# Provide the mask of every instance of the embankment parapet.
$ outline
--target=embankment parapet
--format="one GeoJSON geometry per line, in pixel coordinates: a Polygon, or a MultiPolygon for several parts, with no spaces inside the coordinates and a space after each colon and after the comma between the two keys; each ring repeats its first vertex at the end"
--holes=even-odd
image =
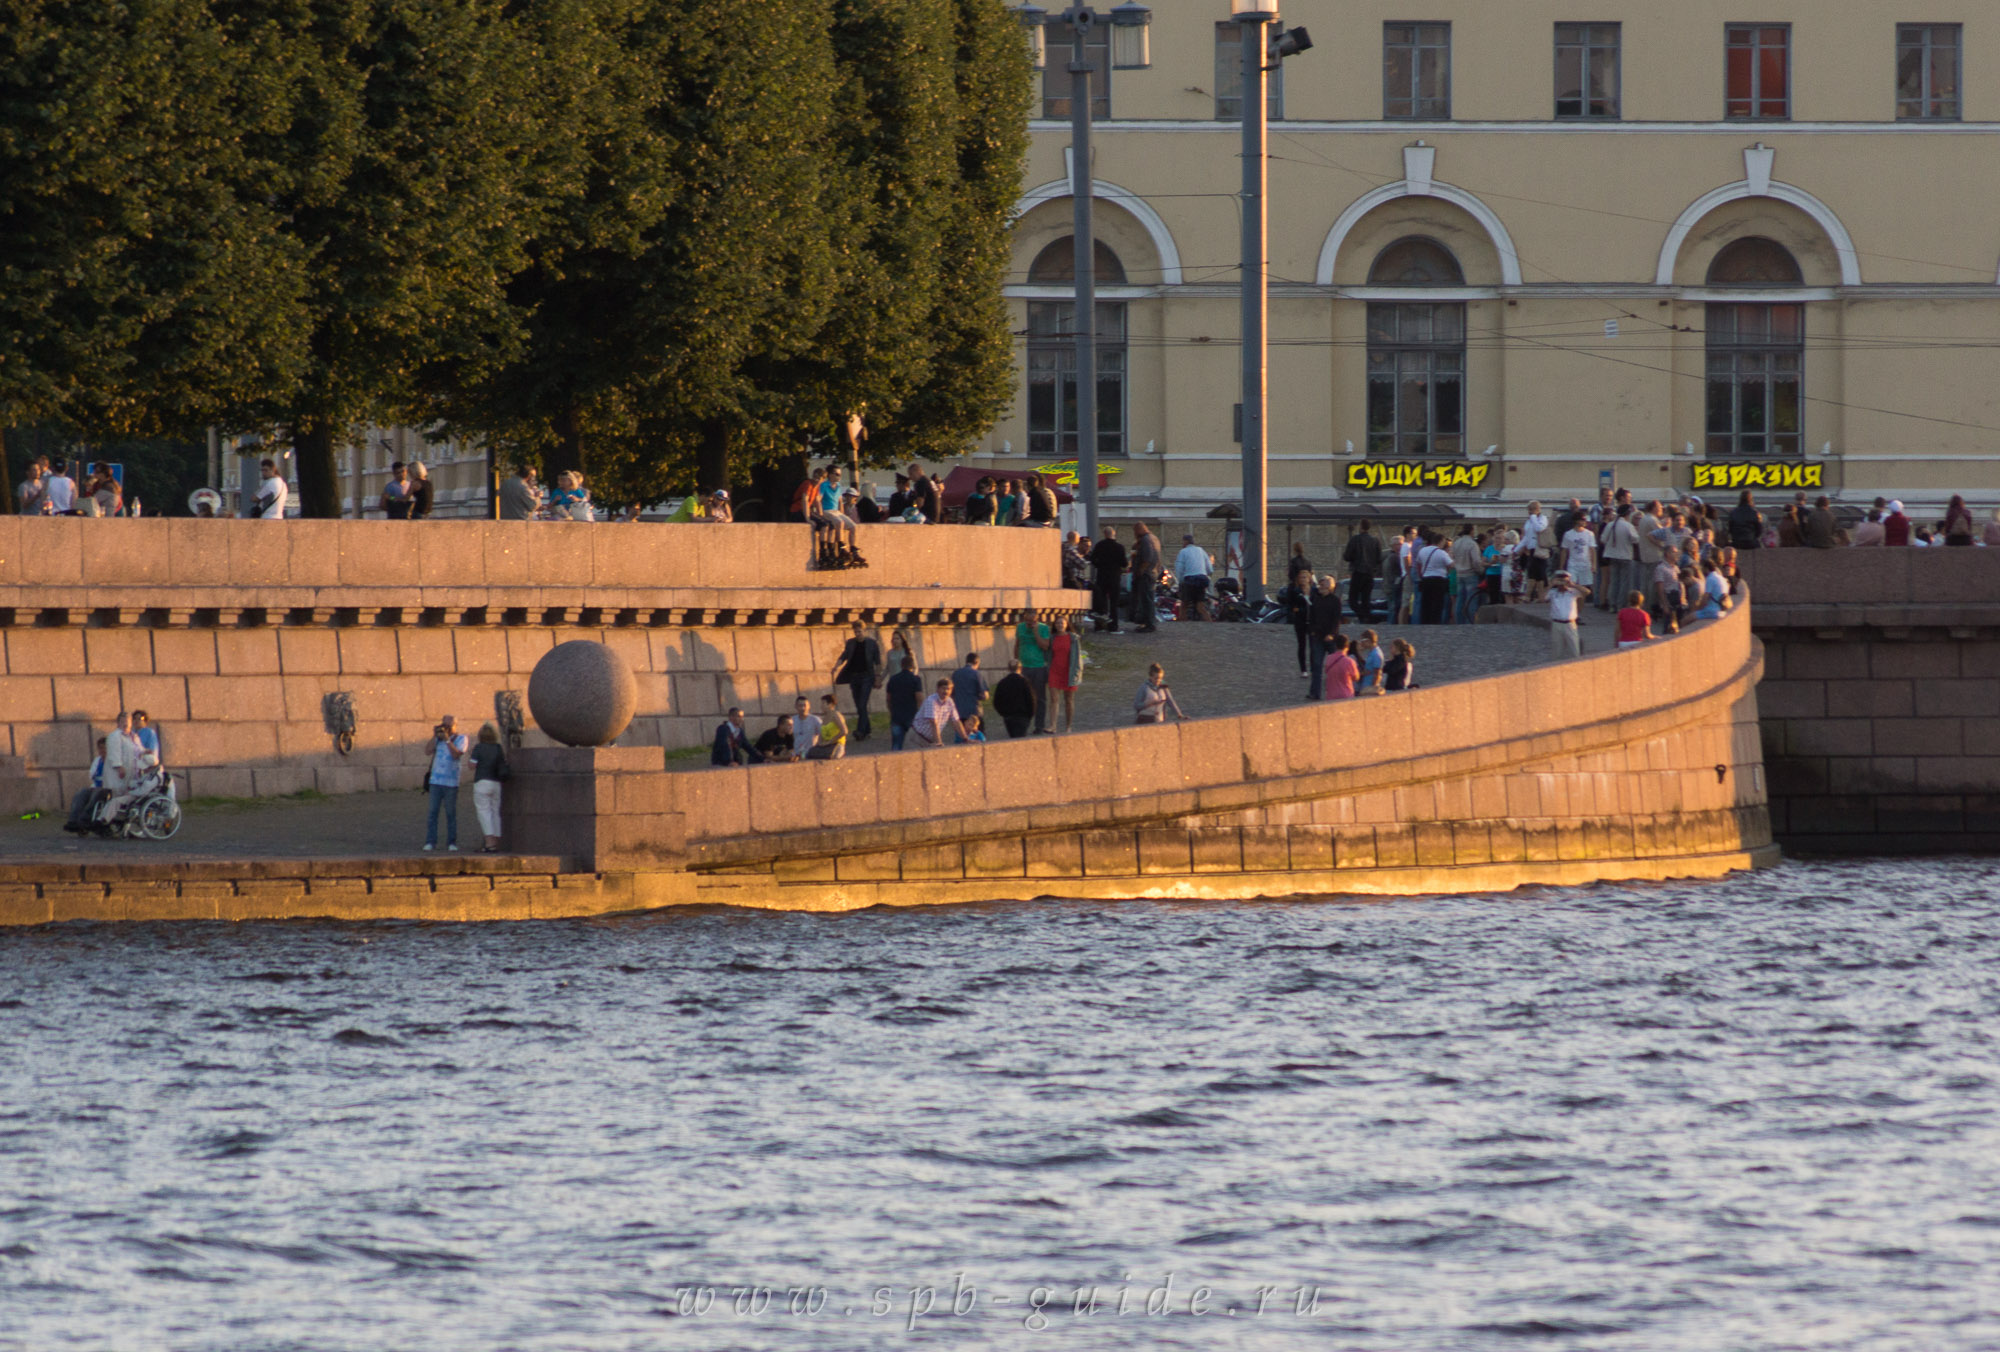
{"type": "Polygon", "coordinates": [[[1061,590],[1056,531],[863,527],[867,570],[809,570],[804,527],[475,522],[0,519],[0,770],[0,806],[57,808],[85,782],[93,744],[121,708],[144,708],[164,730],[168,757],[195,795],[268,796],[310,788],[334,794],[413,784],[430,726],[446,711],[475,726],[496,714],[496,695],[522,691],[535,662],[556,642],[585,637],[619,648],[640,678],[642,702],[626,745],[697,746],[731,704],[762,717],[788,711],[797,694],[823,691],[852,619],[908,627],[920,659],[931,666],[974,649],[998,658],[1013,620],[1026,606],[1073,614],[1084,598],[1061,590]],[[358,720],[353,751],[336,753],[323,718],[325,697],[349,694],[358,720]]]}

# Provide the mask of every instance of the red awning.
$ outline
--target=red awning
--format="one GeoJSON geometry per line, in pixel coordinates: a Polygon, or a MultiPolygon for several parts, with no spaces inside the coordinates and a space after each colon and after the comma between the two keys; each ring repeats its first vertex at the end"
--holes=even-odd
{"type": "MultiPolygon", "coordinates": [[[[996,480],[1012,478],[1019,484],[1024,483],[1031,469],[994,469],[958,464],[949,470],[942,483],[941,492],[943,506],[950,510],[961,510],[981,478],[991,477],[996,480]]],[[[1054,490],[1059,504],[1070,503],[1074,497],[1068,489],[1056,485],[1054,490]]]]}

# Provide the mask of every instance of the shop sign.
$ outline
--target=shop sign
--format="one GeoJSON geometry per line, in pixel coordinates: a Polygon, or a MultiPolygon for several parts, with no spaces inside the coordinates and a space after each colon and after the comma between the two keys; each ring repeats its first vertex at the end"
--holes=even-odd
{"type": "Polygon", "coordinates": [[[1367,491],[1390,488],[1457,490],[1479,489],[1492,469],[1491,463],[1447,462],[1439,463],[1378,461],[1349,463],[1346,469],[1345,487],[1367,491]]]}
{"type": "Polygon", "coordinates": [[[1824,487],[1824,464],[1819,462],[1787,461],[1783,462],[1706,462],[1693,465],[1693,488],[1722,490],[1753,489],[1761,490],[1816,489],[1824,487]]]}

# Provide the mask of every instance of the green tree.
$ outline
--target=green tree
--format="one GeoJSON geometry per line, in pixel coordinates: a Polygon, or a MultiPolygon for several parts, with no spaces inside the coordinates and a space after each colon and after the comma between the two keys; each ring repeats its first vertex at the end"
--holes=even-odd
{"type": "Polygon", "coordinates": [[[531,184],[542,123],[529,97],[534,55],[501,0],[243,0],[237,20],[252,32],[282,34],[270,51],[278,72],[294,89],[286,123],[258,145],[277,167],[269,190],[306,259],[300,323],[306,358],[297,383],[236,408],[232,426],[277,425],[286,429],[296,456],[303,513],[324,518],[340,512],[337,451],[363,422],[416,417],[424,371],[437,366],[475,367],[504,360],[518,343],[517,318],[506,303],[505,283],[522,266],[540,202],[531,184]]]}
{"type": "Polygon", "coordinates": [[[0,9],[0,429],[56,418],[92,438],[198,428],[222,405],[288,385],[303,353],[292,320],[301,250],[282,235],[277,212],[261,190],[270,172],[243,133],[267,124],[285,100],[258,65],[254,48],[236,43],[206,0],[18,0],[0,9]]]}
{"type": "Polygon", "coordinates": [[[590,29],[560,38],[583,85],[559,113],[580,158],[569,173],[580,189],[553,212],[508,292],[529,338],[515,359],[488,379],[447,381],[438,403],[448,428],[495,438],[516,458],[539,459],[550,472],[588,466],[599,479],[599,501],[657,497],[685,486],[696,456],[743,435],[760,436],[777,417],[776,400],[754,379],[753,363],[788,358],[813,339],[831,304],[835,272],[829,243],[819,221],[830,188],[824,170],[833,83],[827,0],[744,6],[719,0],[604,0],[590,29]]]}
{"type": "MultiPolygon", "coordinates": [[[[926,323],[943,284],[938,265],[954,177],[954,147],[950,133],[959,113],[953,81],[954,27],[950,9],[924,0],[835,0],[830,34],[838,82],[826,152],[831,193],[817,223],[826,232],[834,261],[837,298],[812,342],[791,359],[761,358],[751,372],[775,400],[780,424],[762,438],[774,452],[787,453],[810,435],[826,436],[844,424],[849,413],[868,410],[879,428],[930,375],[935,342],[926,323]]],[[[726,486],[729,466],[712,454],[700,466],[700,488],[726,486]]]]}
{"type": "Polygon", "coordinates": [[[945,205],[937,267],[939,287],[924,325],[933,343],[929,375],[880,424],[868,447],[878,464],[916,457],[939,459],[958,455],[1002,415],[1013,398],[1013,342],[1010,317],[1002,289],[1011,264],[1010,226],[1025,171],[1032,75],[1019,27],[1008,9],[985,0],[952,0],[956,41],[953,75],[958,113],[952,140],[957,169],[945,205]]]}

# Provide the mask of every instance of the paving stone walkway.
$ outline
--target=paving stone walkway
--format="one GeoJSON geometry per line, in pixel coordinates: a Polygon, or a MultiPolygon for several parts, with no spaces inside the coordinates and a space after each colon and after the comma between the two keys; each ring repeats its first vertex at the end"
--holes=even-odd
{"type": "MultiPolygon", "coordinates": [[[[0,822],[0,879],[8,862],[51,862],[419,856],[427,799],[413,790],[321,798],[192,803],[179,833],[169,843],[80,839],[61,832],[61,816],[0,822]]],[[[1150,635],[1130,631],[1085,635],[1086,671],[1077,701],[1075,730],[1091,731],[1132,725],[1132,699],[1151,662],[1161,662],[1181,708],[1192,719],[1287,707],[1304,701],[1307,682],[1299,677],[1294,637],[1289,625],[1169,623],[1150,635]]],[[[1384,643],[1401,636],[1416,646],[1419,682],[1430,686],[1538,665],[1550,660],[1546,630],[1516,623],[1458,627],[1376,626],[1384,643]]],[[[1587,610],[1583,634],[1586,652],[1610,647],[1610,620],[1587,610]]],[[[479,837],[468,786],[458,801],[460,846],[477,848],[479,837]]],[[[886,722],[877,703],[875,736],[853,746],[852,755],[888,754],[886,722]]],[[[670,760],[673,769],[707,773],[704,748],[670,760]]],[[[995,719],[993,733],[1006,738],[995,719]]]]}

